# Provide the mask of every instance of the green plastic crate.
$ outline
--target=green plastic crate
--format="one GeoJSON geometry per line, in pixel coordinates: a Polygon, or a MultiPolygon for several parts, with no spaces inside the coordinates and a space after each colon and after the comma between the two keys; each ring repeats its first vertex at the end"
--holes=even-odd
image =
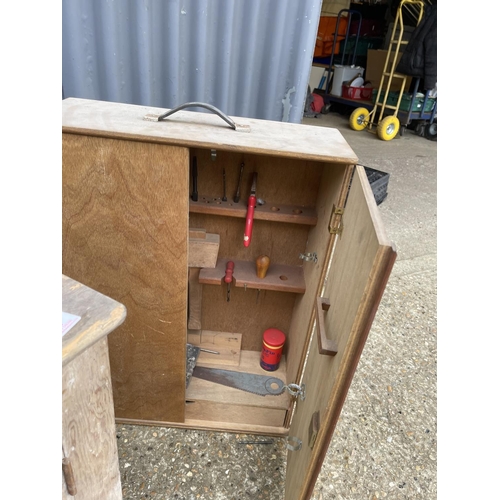
{"type": "MultiPolygon", "coordinates": [[[[399,110],[404,111],[410,111],[410,106],[412,98],[412,93],[403,93],[400,104],[399,110]]],[[[387,99],[386,104],[396,106],[399,94],[399,92],[395,91],[390,91],[387,99]]],[[[422,106],[424,102],[424,97],[418,97],[414,100],[412,111],[418,112],[422,110],[422,106]]],[[[431,98],[429,97],[426,103],[425,107],[424,112],[429,112],[433,110],[436,101],[435,98],[431,98]]],[[[375,103],[377,98],[378,89],[374,89],[372,95],[372,102],[375,103]]],[[[381,102],[383,99],[384,94],[385,96],[385,91],[381,91],[381,102]]]]}

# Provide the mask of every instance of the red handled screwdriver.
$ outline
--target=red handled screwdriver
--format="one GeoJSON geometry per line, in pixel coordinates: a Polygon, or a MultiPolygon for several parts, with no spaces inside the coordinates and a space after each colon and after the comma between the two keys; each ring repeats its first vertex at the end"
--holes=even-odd
{"type": "Polygon", "coordinates": [[[234,268],[234,262],[232,261],[228,261],[226,267],[225,273],[224,282],[227,283],[227,302],[231,301],[230,300],[230,286],[232,281],[232,277],[234,268]]]}
{"type": "Polygon", "coordinates": [[[246,220],[244,236],[244,246],[247,247],[250,245],[252,234],[253,224],[254,212],[256,205],[256,191],[257,173],[253,173],[253,180],[250,195],[248,199],[246,220]]]}

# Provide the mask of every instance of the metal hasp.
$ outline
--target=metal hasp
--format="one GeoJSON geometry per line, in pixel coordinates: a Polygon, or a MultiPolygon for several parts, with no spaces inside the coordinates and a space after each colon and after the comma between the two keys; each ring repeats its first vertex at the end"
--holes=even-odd
{"type": "Polygon", "coordinates": [[[299,258],[307,262],[312,261],[315,263],[319,262],[318,261],[318,257],[316,252],[310,252],[305,254],[301,253],[299,254],[299,258]]]}
{"type": "Polygon", "coordinates": [[[262,396],[273,395],[279,395],[283,393],[286,387],[284,383],[278,378],[265,375],[261,375],[211,368],[196,366],[192,376],[198,378],[237,389],[247,392],[262,396]]]}

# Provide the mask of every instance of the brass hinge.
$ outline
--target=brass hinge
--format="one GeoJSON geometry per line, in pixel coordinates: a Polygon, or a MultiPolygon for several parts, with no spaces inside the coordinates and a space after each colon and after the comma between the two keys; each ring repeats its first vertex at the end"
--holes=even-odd
{"type": "Polygon", "coordinates": [[[332,211],[330,219],[329,230],[330,234],[336,234],[340,236],[342,235],[344,224],[343,226],[343,222],[344,208],[340,208],[333,205],[332,211]]]}

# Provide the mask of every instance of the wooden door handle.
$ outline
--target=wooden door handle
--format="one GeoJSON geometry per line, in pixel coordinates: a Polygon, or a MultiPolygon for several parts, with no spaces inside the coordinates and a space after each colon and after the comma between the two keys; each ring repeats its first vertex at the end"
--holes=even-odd
{"type": "Polygon", "coordinates": [[[316,306],[317,318],[318,332],[317,336],[318,340],[318,345],[319,353],[326,355],[334,356],[338,353],[338,349],[336,341],[328,339],[326,336],[324,316],[324,311],[328,311],[330,307],[329,299],[322,297],[317,297],[316,306]]]}

